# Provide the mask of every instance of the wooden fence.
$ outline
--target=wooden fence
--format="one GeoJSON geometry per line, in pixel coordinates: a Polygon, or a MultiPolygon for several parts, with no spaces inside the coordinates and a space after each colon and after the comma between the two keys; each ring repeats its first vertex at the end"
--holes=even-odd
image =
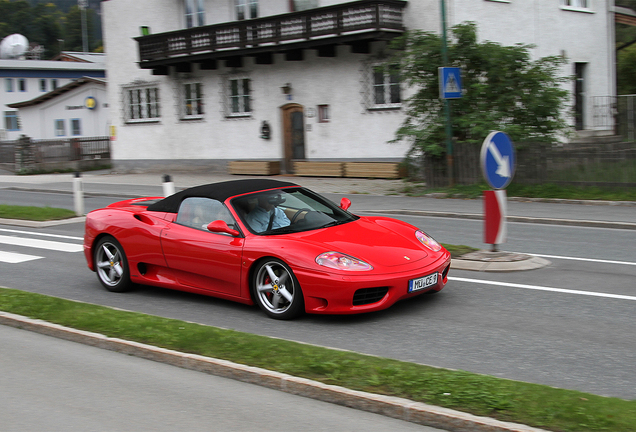
{"type": "MultiPolygon", "coordinates": [[[[566,185],[621,187],[636,187],[636,143],[597,144],[586,146],[560,146],[541,143],[524,143],[516,145],[516,169],[513,181],[517,183],[526,184],[552,183],[566,185]]],[[[480,161],[480,145],[461,143],[454,143],[454,176],[456,184],[466,185],[484,182],[480,161]]],[[[422,175],[429,187],[439,187],[449,185],[446,157],[424,156],[422,162],[422,175]]]]}
{"type": "Polygon", "coordinates": [[[79,170],[101,165],[110,164],[110,137],[91,137],[45,140],[33,140],[28,137],[24,136],[15,141],[0,142],[0,163],[7,170],[23,173],[64,169],[74,169],[79,170]]]}

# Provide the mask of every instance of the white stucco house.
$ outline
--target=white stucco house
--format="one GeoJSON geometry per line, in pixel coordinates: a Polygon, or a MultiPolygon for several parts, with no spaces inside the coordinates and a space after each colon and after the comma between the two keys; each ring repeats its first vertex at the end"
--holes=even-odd
{"type": "MultiPolygon", "coordinates": [[[[105,75],[104,54],[93,54],[70,53],[71,55],[63,55],[57,60],[0,59],[0,79],[2,83],[0,90],[0,104],[3,118],[0,127],[0,140],[15,140],[25,133],[25,125],[17,108],[10,107],[9,105],[32,100],[41,97],[85,76],[104,79],[105,75]]],[[[53,124],[49,125],[52,131],[53,124]]],[[[28,128],[35,127],[29,124],[28,128]]]]}
{"type": "Polygon", "coordinates": [[[33,99],[8,105],[9,108],[17,109],[21,120],[21,133],[33,139],[56,139],[109,136],[109,110],[105,79],[86,77],[81,77],[51,91],[43,94],[33,99]]]}
{"type": "MultiPolygon", "coordinates": [[[[387,56],[387,42],[411,28],[441,33],[440,0],[361,0],[357,1],[315,0],[103,0],[102,11],[105,47],[107,53],[108,97],[115,134],[112,144],[113,165],[124,169],[177,164],[223,169],[228,161],[239,159],[280,160],[284,171],[292,171],[292,160],[400,161],[409,148],[408,143],[389,143],[404,118],[403,101],[409,93],[390,72],[378,73],[373,66],[387,56]]],[[[577,77],[571,84],[572,126],[582,130],[593,127],[592,96],[615,96],[614,0],[445,0],[448,27],[467,21],[477,22],[480,39],[510,45],[518,43],[533,44],[533,58],[562,54],[570,60],[562,75],[577,77]]]]}

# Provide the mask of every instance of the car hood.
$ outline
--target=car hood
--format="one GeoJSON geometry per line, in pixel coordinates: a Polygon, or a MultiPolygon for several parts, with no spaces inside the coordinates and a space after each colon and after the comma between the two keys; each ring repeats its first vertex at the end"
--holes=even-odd
{"type": "Polygon", "coordinates": [[[362,260],[372,265],[377,269],[381,267],[391,267],[413,263],[427,257],[428,253],[424,246],[415,236],[416,227],[394,219],[362,217],[355,221],[327,228],[306,232],[303,236],[303,240],[323,247],[325,251],[335,251],[345,253],[362,260]]]}

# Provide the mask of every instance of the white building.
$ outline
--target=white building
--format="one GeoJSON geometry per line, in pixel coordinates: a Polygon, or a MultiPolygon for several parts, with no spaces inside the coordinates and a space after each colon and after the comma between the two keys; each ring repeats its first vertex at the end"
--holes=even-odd
{"type": "Polygon", "coordinates": [[[11,104],[7,107],[19,110],[22,128],[21,133],[33,139],[56,139],[105,136],[109,135],[108,124],[109,118],[106,85],[106,80],[97,78],[83,77],[72,81],[54,90],[27,101],[11,104]]]}
{"type": "MultiPolygon", "coordinates": [[[[408,28],[441,32],[440,0],[362,0],[351,2],[329,0],[107,0],[102,5],[112,123],[116,128],[116,139],[112,144],[114,165],[129,168],[173,163],[224,167],[227,161],[238,159],[280,160],[289,172],[292,160],[367,160],[400,161],[409,148],[408,143],[389,143],[404,118],[402,102],[407,92],[390,73],[377,73],[372,66],[386,57],[387,42],[408,28]],[[268,140],[263,133],[265,124],[271,133],[268,140]]],[[[577,77],[570,89],[576,114],[571,123],[579,129],[592,128],[591,96],[614,96],[614,0],[446,0],[448,28],[468,20],[477,22],[480,39],[509,45],[517,43],[534,44],[533,56],[565,55],[570,62],[562,74],[577,77]]]]}
{"type": "Polygon", "coordinates": [[[2,124],[0,124],[0,140],[14,140],[25,133],[17,108],[12,108],[8,105],[38,98],[71,82],[85,76],[100,78],[105,78],[105,66],[102,54],[93,54],[77,60],[62,61],[42,60],[0,59],[0,78],[2,82],[0,90],[0,105],[2,109],[2,124]]]}

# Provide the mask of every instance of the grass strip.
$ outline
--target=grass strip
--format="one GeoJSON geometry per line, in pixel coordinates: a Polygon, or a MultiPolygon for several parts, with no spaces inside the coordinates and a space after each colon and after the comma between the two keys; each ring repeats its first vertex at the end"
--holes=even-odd
{"type": "Polygon", "coordinates": [[[480,250],[480,249],[473,247],[465,245],[454,245],[450,244],[442,243],[442,246],[448,250],[451,254],[451,258],[455,259],[460,257],[465,254],[480,250]]]}
{"type": "Polygon", "coordinates": [[[74,211],[58,208],[49,207],[23,206],[8,205],[0,204],[0,218],[25,220],[38,221],[58,220],[70,218],[76,216],[74,211]]]}
{"type": "Polygon", "coordinates": [[[556,431],[636,431],[636,402],[498,378],[461,371],[448,370],[389,359],[330,349],[246,333],[78,302],[17,290],[0,288],[0,310],[84,330],[188,353],[193,353],[263,368],[362,391],[395,396],[457,410],[556,431]]]}

